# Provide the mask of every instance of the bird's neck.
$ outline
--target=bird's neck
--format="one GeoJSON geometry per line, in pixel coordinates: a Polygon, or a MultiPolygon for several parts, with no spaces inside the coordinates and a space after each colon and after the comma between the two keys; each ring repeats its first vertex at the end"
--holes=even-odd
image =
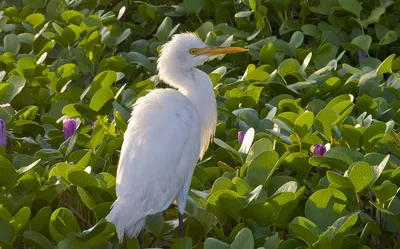
{"type": "Polygon", "coordinates": [[[213,86],[211,81],[207,74],[200,70],[196,69],[186,70],[173,73],[169,72],[169,76],[167,79],[162,77],[165,82],[170,85],[177,88],[178,90],[188,98],[197,111],[201,122],[201,146],[200,157],[201,159],[209,145],[210,141],[214,135],[217,121],[216,99],[215,99],[213,86]]]}

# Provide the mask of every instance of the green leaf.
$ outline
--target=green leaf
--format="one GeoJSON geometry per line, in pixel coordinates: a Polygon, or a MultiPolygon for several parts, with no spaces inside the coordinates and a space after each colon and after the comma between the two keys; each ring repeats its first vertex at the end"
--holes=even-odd
{"type": "Polygon", "coordinates": [[[171,249],[191,249],[192,247],[192,239],[189,237],[183,237],[185,238],[181,238],[175,239],[172,245],[171,249]]]}
{"type": "Polygon", "coordinates": [[[238,162],[242,163],[243,165],[243,160],[241,156],[238,151],[233,148],[232,147],[221,140],[217,138],[214,138],[214,143],[216,144],[227,151],[232,157],[232,158],[238,162]]]}
{"type": "Polygon", "coordinates": [[[107,103],[114,98],[114,95],[111,89],[107,88],[102,88],[104,89],[99,89],[94,95],[90,102],[89,107],[95,111],[97,112],[107,103]]]}
{"type": "Polygon", "coordinates": [[[0,232],[1,230],[0,237],[0,242],[4,242],[8,244],[12,244],[16,238],[16,232],[12,225],[7,221],[2,218],[0,218],[0,232]]]}
{"type": "Polygon", "coordinates": [[[248,168],[247,176],[249,183],[255,186],[262,185],[266,184],[265,183],[267,178],[274,168],[274,167],[278,161],[279,157],[278,153],[274,151],[264,151],[256,156],[251,162],[248,168]]]}
{"type": "Polygon", "coordinates": [[[214,30],[214,24],[212,22],[208,21],[209,22],[205,22],[194,32],[203,40],[207,39],[206,38],[208,33],[214,30]]]}
{"type": "Polygon", "coordinates": [[[40,161],[40,159],[37,160],[30,164],[30,165],[19,168],[18,173],[18,175],[21,175],[30,170],[36,166],[37,166],[40,161]]]}
{"type": "Polygon", "coordinates": [[[313,12],[318,13],[324,15],[331,15],[332,11],[332,7],[336,7],[338,5],[338,1],[336,0],[325,0],[325,1],[318,3],[320,4],[316,7],[314,6],[310,6],[310,10],[313,12]]]}
{"type": "Polygon", "coordinates": [[[47,227],[48,229],[48,226],[52,212],[51,214],[51,208],[49,207],[44,207],[38,211],[36,215],[33,219],[30,220],[29,225],[31,230],[39,233],[40,231],[41,233],[42,229],[47,227]]]}
{"type": "Polygon", "coordinates": [[[376,75],[378,75],[386,73],[393,73],[392,70],[392,64],[394,57],[395,59],[396,54],[392,54],[383,61],[379,66],[376,72],[376,75]]]}
{"type": "Polygon", "coordinates": [[[8,210],[5,207],[1,206],[0,207],[0,218],[1,218],[9,222],[10,220],[11,222],[12,217],[8,210]]]}
{"type": "Polygon", "coordinates": [[[78,239],[73,236],[71,236],[62,241],[58,243],[57,248],[58,249],[72,249],[70,248],[79,249],[90,249],[89,247],[85,245],[85,243],[78,239]]]}
{"type": "Polygon", "coordinates": [[[368,24],[371,24],[379,22],[380,17],[385,13],[385,8],[380,6],[381,7],[378,7],[371,11],[370,16],[368,18],[368,24]]]}
{"type": "Polygon", "coordinates": [[[317,53],[313,58],[313,62],[314,62],[316,67],[319,68],[324,68],[331,60],[335,59],[338,51],[338,48],[333,45],[329,43],[325,43],[321,48],[319,48],[317,53]]]}
{"type": "Polygon", "coordinates": [[[227,189],[225,189],[215,192],[208,197],[207,202],[207,210],[215,215],[219,222],[223,223],[227,221],[229,217],[228,216],[225,212],[222,207],[219,203],[218,199],[220,195],[224,193],[228,193],[234,196],[239,197],[239,195],[235,192],[231,190],[227,189]]]}
{"type": "Polygon", "coordinates": [[[246,162],[253,160],[257,155],[267,150],[273,150],[273,143],[270,139],[266,138],[263,138],[259,140],[252,145],[246,158],[246,162]]]}
{"type": "Polygon", "coordinates": [[[7,210],[8,216],[7,214],[5,215],[9,218],[6,218],[6,220],[10,220],[12,218],[10,214],[9,216],[9,211],[10,213],[13,209],[13,201],[9,198],[8,197],[3,195],[4,196],[0,196],[0,201],[2,204],[2,209],[7,210]]]}
{"type": "Polygon", "coordinates": [[[301,46],[302,42],[303,44],[304,37],[303,33],[299,31],[295,31],[297,32],[294,32],[289,42],[289,47],[293,56],[297,55],[296,54],[296,49],[301,46]]]}
{"type": "Polygon", "coordinates": [[[343,172],[347,170],[349,166],[349,164],[339,159],[330,157],[325,155],[326,156],[315,156],[310,158],[309,161],[310,164],[317,167],[321,167],[332,168],[337,169],[343,172]]]}
{"type": "Polygon", "coordinates": [[[10,224],[14,227],[15,231],[19,232],[20,230],[24,228],[24,227],[28,222],[30,218],[31,214],[31,211],[29,207],[23,207],[16,213],[10,222],[10,224]]]}
{"type": "Polygon", "coordinates": [[[147,57],[139,53],[135,52],[131,52],[127,53],[121,53],[121,56],[126,59],[127,62],[129,63],[133,63],[144,67],[150,71],[155,73],[156,71],[155,64],[150,61],[147,57]]]}
{"type": "Polygon", "coordinates": [[[101,219],[96,225],[89,229],[84,231],[81,233],[77,234],[80,240],[81,240],[86,243],[84,244],[92,248],[98,246],[109,240],[115,233],[115,226],[111,223],[104,219],[101,219]]]}
{"type": "Polygon", "coordinates": [[[325,230],[327,227],[332,225],[336,220],[342,216],[346,206],[347,206],[347,198],[340,190],[334,189],[328,188],[330,189],[322,189],[317,191],[310,196],[305,205],[305,217],[317,224],[320,229],[325,230]]]}
{"type": "Polygon", "coordinates": [[[257,7],[256,0],[249,0],[248,3],[249,1],[250,8],[251,8],[253,12],[257,10],[257,7]]]}
{"type": "Polygon", "coordinates": [[[392,200],[396,195],[398,193],[399,189],[396,185],[391,182],[387,180],[388,181],[384,181],[380,186],[375,187],[374,192],[376,197],[379,201],[379,203],[385,203],[392,200]]]}
{"type": "Polygon", "coordinates": [[[70,24],[80,25],[84,18],[83,14],[75,10],[68,10],[64,12],[63,12],[61,16],[65,23],[70,24]]]}
{"type": "Polygon", "coordinates": [[[308,229],[305,227],[301,225],[292,223],[289,226],[290,231],[305,242],[306,244],[310,246],[314,244],[318,239],[318,236],[313,233],[308,229]]]}
{"type": "Polygon", "coordinates": [[[285,60],[279,65],[278,69],[278,73],[283,77],[284,77],[291,74],[297,73],[300,67],[300,64],[296,59],[290,58],[285,60]]]}
{"type": "Polygon", "coordinates": [[[351,43],[342,43],[342,46],[347,50],[361,50],[365,52],[367,54],[372,41],[372,38],[368,35],[359,35],[352,40],[351,43]]]}
{"type": "Polygon", "coordinates": [[[43,235],[37,232],[33,231],[25,231],[23,235],[23,242],[26,244],[33,246],[34,248],[45,249],[54,249],[54,247],[50,241],[43,235]]]}
{"type": "Polygon", "coordinates": [[[314,116],[313,112],[303,112],[296,120],[294,126],[294,132],[301,138],[303,138],[310,130],[313,124],[314,120],[314,116]]]}
{"type": "Polygon", "coordinates": [[[295,214],[295,211],[300,201],[303,196],[306,189],[304,186],[299,189],[295,194],[294,199],[292,193],[284,192],[281,193],[283,194],[275,194],[282,190],[287,191],[283,189],[284,185],[288,186],[288,183],[291,185],[295,183],[295,187],[297,188],[297,182],[293,181],[292,181],[287,183],[283,185],[277,190],[272,198],[268,199],[269,202],[272,202],[276,204],[279,204],[279,208],[280,210],[278,215],[276,219],[276,226],[283,229],[287,227],[289,222],[290,222],[295,214]]]}
{"type": "Polygon", "coordinates": [[[204,245],[204,249],[231,249],[230,245],[223,242],[214,238],[210,237],[208,237],[205,242],[204,245]]]}
{"type": "MultiPolygon", "coordinates": [[[[323,95],[330,94],[333,92],[334,92],[341,86],[341,82],[340,78],[336,77],[330,77],[320,86],[318,90],[319,90],[319,94],[323,95]]],[[[328,106],[327,107],[328,109],[328,106]]]]}
{"type": "Polygon", "coordinates": [[[302,182],[307,175],[311,168],[311,166],[309,163],[309,156],[302,153],[296,152],[294,153],[290,153],[285,159],[283,163],[283,167],[293,172],[296,172],[296,179],[302,182]]]}
{"type": "Polygon", "coordinates": [[[357,162],[350,166],[348,174],[348,177],[352,182],[354,186],[356,191],[359,192],[361,191],[372,182],[374,176],[373,167],[371,167],[368,163],[362,162],[357,162]]]}
{"type": "Polygon", "coordinates": [[[275,58],[276,52],[276,48],[274,44],[267,44],[263,46],[260,51],[260,56],[261,64],[268,64],[272,66],[275,66],[276,64],[275,58]]]}
{"type": "Polygon", "coordinates": [[[381,139],[385,136],[386,124],[383,122],[376,122],[369,126],[364,132],[361,137],[363,148],[367,151],[371,152],[379,141],[381,139]]]}
{"type": "Polygon", "coordinates": [[[318,227],[316,224],[304,217],[299,216],[295,218],[294,218],[289,226],[289,232],[294,234],[299,237],[308,244],[312,244],[319,239],[318,238],[318,237],[322,232],[318,227]]]}
{"type": "Polygon", "coordinates": [[[246,18],[252,15],[253,12],[251,11],[239,11],[241,12],[237,12],[235,15],[235,18],[246,18]]]}
{"type": "Polygon", "coordinates": [[[390,155],[386,155],[383,160],[379,163],[379,165],[374,166],[374,177],[371,183],[369,184],[373,185],[377,180],[387,165],[389,161],[390,157],[390,155]]]}
{"type": "Polygon", "coordinates": [[[350,229],[354,226],[358,219],[358,215],[357,214],[353,214],[353,215],[344,216],[335,221],[335,222],[332,226],[335,232],[335,234],[332,240],[332,243],[335,248],[340,248],[342,245],[346,235],[349,233],[350,229]]]}
{"type": "Polygon", "coordinates": [[[9,103],[21,92],[24,87],[26,83],[26,81],[24,77],[17,75],[13,75],[8,79],[8,83],[9,82],[12,84],[10,88],[7,89],[7,97],[4,101],[4,102],[9,103]]]}
{"type": "Polygon", "coordinates": [[[358,111],[362,112],[366,112],[369,114],[374,114],[376,113],[378,109],[378,105],[376,101],[372,98],[369,96],[365,94],[362,95],[357,97],[356,101],[356,105],[355,107],[358,111]]]}
{"type": "Polygon", "coordinates": [[[332,133],[331,129],[332,125],[331,124],[335,122],[339,115],[335,110],[328,108],[329,109],[324,109],[318,113],[316,117],[315,118],[315,128],[321,133],[326,136],[329,140],[332,139],[332,133]]]}
{"type": "Polygon", "coordinates": [[[347,188],[354,189],[354,186],[351,180],[348,178],[341,175],[340,174],[330,170],[326,173],[328,180],[332,183],[337,185],[343,188],[347,188]]]}
{"type": "Polygon", "coordinates": [[[81,34],[83,30],[78,26],[73,24],[69,24],[68,26],[64,28],[62,32],[62,36],[66,38],[68,45],[72,45],[73,44],[80,38],[80,34],[81,34]]]}
{"type": "Polygon", "coordinates": [[[35,13],[33,14],[32,14],[27,17],[26,16],[26,21],[35,28],[40,25],[45,21],[45,16],[43,14],[39,13],[35,13]]]}
{"type": "Polygon", "coordinates": [[[81,187],[77,187],[77,191],[82,201],[89,209],[93,209],[96,205],[95,201],[93,199],[90,195],[85,189],[81,187]]]}
{"type": "Polygon", "coordinates": [[[7,34],[6,36],[5,34],[3,41],[4,47],[4,51],[6,52],[10,52],[16,54],[17,54],[20,48],[20,42],[18,38],[15,34],[7,34]]]}
{"type": "Polygon", "coordinates": [[[306,24],[302,26],[301,29],[305,35],[311,36],[315,38],[319,38],[321,34],[321,33],[318,29],[316,25],[310,24],[306,24]]]}
{"type": "Polygon", "coordinates": [[[131,29],[129,28],[127,29],[125,29],[121,35],[117,37],[116,41],[115,39],[115,43],[114,45],[115,47],[119,45],[121,43],[127,38],[128,38],[131,33],[131,29]]]}
{"type": "Polygon", "coordinates": [[[362,8],[361,4],[356,0],[339,0],[339,4],[340,4],[342,8],[356,15],[359,20],[360,16],[360,15],[362,8]]]}
{"type": "Polygon", "coordinates": [[[224,193],[220,195],[219,194],[218,200],[221,206],[228,215],[238,222],[239,222],[241,217],[240,212],[243,206],[242,204],[237,197],[229,193],[224,193]]]}
{"type": "Polygon", "coordinates": [[[390,30],[383,36],[383,37],[379,42],[380,45],[386,45],[394,42],[397,41],[398,37],[398,35],[396,31],[390,30]]]}
{"type": "Polygon", "coordinates": [[[172,29],[172,24],[173,26],[172,19],[169,17],[165,17],[163,21],[159,26],[155,35],[156,36],[158,40],[163,41],[165,41],[164,42],[168,40],[170,33],[172,29]]]}
{"type": "Polygon", "coordinates": [[[204,5],[204,0],[184,0],[183,3],[184,7],[190,12],[196,14],[198,14],[200,12],[204,5]]]}
{"type": "Polygon", "coordinates": [[[0,178],[0,186],[5,186],[6,188],[10,188],[16,179],[17,177],[17,173],[13,167],[13,166],[10,161],[6,158],[2,156],[0,156],[0,173],[1,171],[0,178]]]}
{"type": "Polygon", "coordinates": [[[51,217],[49,224],[49,228],[51,235],[55,241],[59,242],[69,237],[72,233],[76,232],[80,232],[80,229],[73,215],[68,209],[64,208],[58,208],[58,209],[54,211],[51,217]]]}
{"type": "Polygon", "coordinates": [[[244,229],[241,229],[235,238],[235,239],[231,245],[231,249],[253,249],[254,247],[254,240],[253,235],[250,229],[246,228],[242,228],[244,229]]]}
{"type": "Polygon", "coordinates": [[[98,185],[98,183],[95,177],[80,168],[72,168],[68,170],[68,180],[73,184],[77,186],[84,187],[89,186],[93,186],[97,187],[98,185]]]}
{"type": "Polygon", "coordinates": [[[217,193],[219,191],[227,189],[230,189],[232,186],[233,185],[231,180],[229,178],[222,176],[215,180],[211,189],[210,194],[217,193]]]}

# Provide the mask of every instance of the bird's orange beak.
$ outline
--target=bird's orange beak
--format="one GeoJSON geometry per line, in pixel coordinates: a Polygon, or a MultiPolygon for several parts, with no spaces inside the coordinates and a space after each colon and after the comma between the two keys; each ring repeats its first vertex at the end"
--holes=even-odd
{"type": "Polygon", "coordinates": [[[244,48],[238,47],[207,47],[205,48],[201,48],[197,49],[197,51],[196,55],[202,55],[215,56],[225,54],[236,53],[248,51],[249,50],[244,48]]]}

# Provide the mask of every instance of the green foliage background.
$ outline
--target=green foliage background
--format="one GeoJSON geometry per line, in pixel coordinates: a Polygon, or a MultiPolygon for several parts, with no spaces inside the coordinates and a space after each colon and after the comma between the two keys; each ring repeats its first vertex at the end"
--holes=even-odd
{"type": "Polygon", "coordinates": [[[0,148],[0,248],[139,248],[135,238],[118,245],[113,225],[104,220],[115,197],[115,174],[124,133],[133,103],[151,89],[166,86],[156,77],[156,61],[159,49],[174,33],[193,31],[209,45],[240,46],[250,48],[248,53],[229,55],[206,64],[201,69],[208,73],[215,87],[219,116],[215,141],[194,172],[185,218],[185,238],[177,239],[177,211],[174,205],[164,213],[149,218],[143,236],[143,247],[227,249],[277,248],[281,249],[304,248],[400,248],[400,147],[400,91],[399,68],[400,2],[389,0],[300,0],[186,0],[182,1],[42,0],[1,0],[0,6],[0,101],[4,104],[0,108],[0,118],[7,122],[7,146],[0,148]],[[62,117],[78,118],[78,131],[65,142],[62,127],[62,117]],[[323,156],[313,156],[310,150],[312,144],[328,144],[332,148],[323,156]],[[239,130],[247,132],[245,141],[241,146],[236,137],[239,130]]]}

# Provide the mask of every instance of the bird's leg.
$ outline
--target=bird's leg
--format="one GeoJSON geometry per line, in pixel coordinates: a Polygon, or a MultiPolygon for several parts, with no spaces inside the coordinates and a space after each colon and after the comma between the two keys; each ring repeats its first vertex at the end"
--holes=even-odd
{"type": "Polygon", "coordinates": [[[184,236],[183,231],[184,233],[183,228],[183,214],[179,213],[179,232],[178,237],[180,238],[184,237],[183,234],[184,236]]]}
{"type": "Polygon", "coordinates": [[[138,234],[137,239],[139,243],[140,248],[143,248],[143,238],[142,231],[138,234]]]}

